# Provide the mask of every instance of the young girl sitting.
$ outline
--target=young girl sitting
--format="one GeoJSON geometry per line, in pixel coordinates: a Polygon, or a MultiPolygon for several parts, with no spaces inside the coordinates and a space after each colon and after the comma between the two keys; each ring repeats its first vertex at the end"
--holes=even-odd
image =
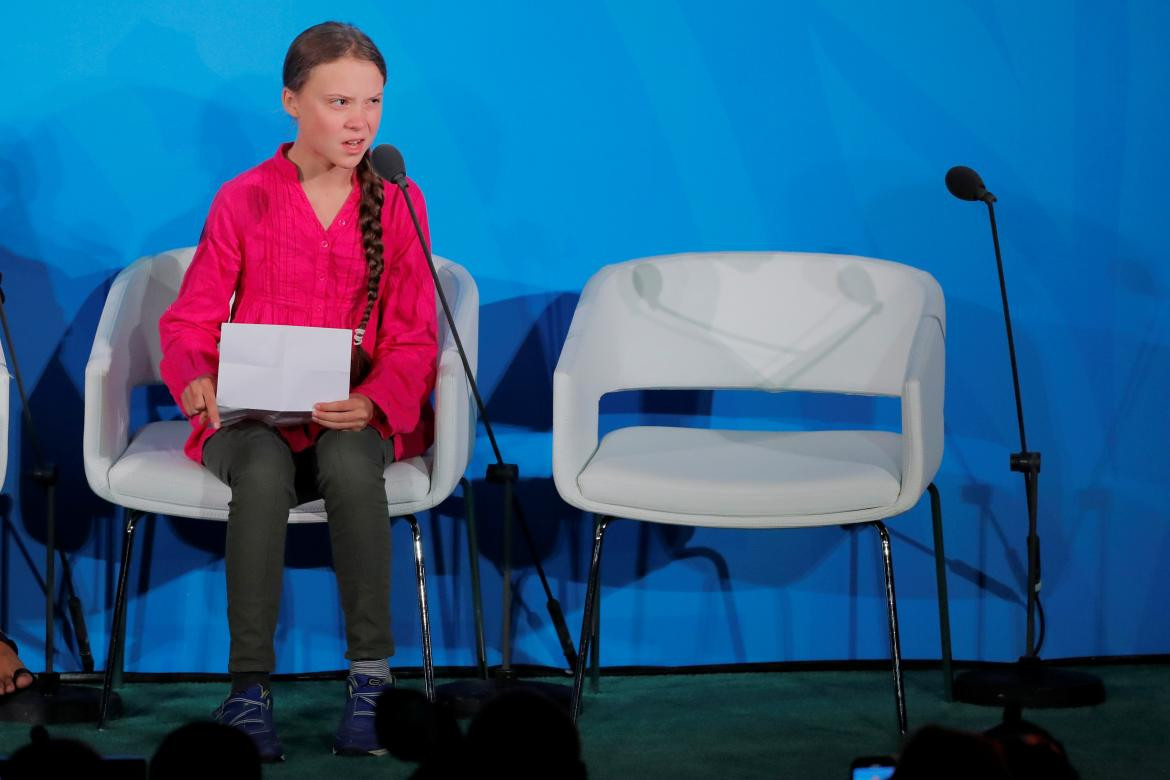
{"type": "MultiPolygon", "coordinates": [[[[305,500],[324,499],[346,629],[348,669],[346,706],[334,742],[335,754],[382,754],[374,730],[374,701],[392,681],[387,660],[393,651],[389,614],[390,528],[383,473],[390,461],[422,454],[431,443],[433,418],[428,400],[434,385],[437,350],[435,293],[432,279],[403,197],[374,173],[368,156],[380,122],[386,65],[373,41],[353,26],[329,22],[305,30],[292,42],[284,62],[282,104],[297,123],[296,141],[282,145],[273,157],[224,184],[212,202],[199,244],[177,299],[160,321],[163,378],[193,426],[185,451],[231,487],[226,553],[231,692],[213,716],[250,734],[266,761],[282,760],[284,753],[275,730],[269,676],[275,666],[274,638],[281,588],[288,510],[305,500]],[[221,428],[215,397],[220,325],[225,321],[344,328],[354,330],[353,378],[348,399],[323,399],[313,408],[313,423],[276,429],[252,420],[221,428]]],[[[408,189],[425,228],[425,207],[417,186],[408,189]]]]}

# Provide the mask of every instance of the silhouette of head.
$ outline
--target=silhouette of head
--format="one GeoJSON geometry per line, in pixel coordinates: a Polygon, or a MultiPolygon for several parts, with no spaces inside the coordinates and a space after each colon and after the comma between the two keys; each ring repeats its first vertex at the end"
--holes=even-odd
{"type": "Polygon", "coordinates": [[[485,705],[472,722],[467,732],[465,759],[487,776],[505,776],[516,780],[554,777],[572,779],[586,777],[577,730],[566,711],[559,705],[543,695],[531,691],[515,690],[502,694],[485,705]]]}
{"type": "Polygon", "coordinates": [[[10,756],[3,780],[40,780],[44,778],[90,777],[98,776],[101,770],[101,756],[92,748],[79,740],[51,738],[44,726],[35,726],[31,732],[31,743],[19,749],[10,756]]]}
{"type": "Polygon", "coordinates": [[[229,726],[211,722],[195,722],[183,726],[173,731],[164,738],[150,762],[149,775],[150,780],[193,780],[213,777],[219,780],[260,780],[262,775],[260,756],[252,740],[242,732],[229,726]]]}

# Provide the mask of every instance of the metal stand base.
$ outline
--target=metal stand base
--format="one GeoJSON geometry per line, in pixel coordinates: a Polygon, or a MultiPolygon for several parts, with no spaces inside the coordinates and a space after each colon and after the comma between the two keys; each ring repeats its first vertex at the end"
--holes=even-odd
{"type": "Polygon", "coordinates": [[[975,705],[1032,709],[1085,707],[1101,704],[1106,698],[1104,685],[1099,678],[1087,673],[1051,667],[1038,658],[1022,657],[1018,662],[990,668],[971,670],[959,675],[954,682],[954,698],[958,701],[975,705]]]}
{"type": "MultiPolygon", "coordinates": [[[[74,685],[61,684],[57,674],[41,674],[36,683],[22,690],[0,697],[0,721],[36,724],[54,724],[92,722],[97,721],[102,691],[98,688],[74,685]]],[[[114,693],[109,704],[112,714],[117,717],[122,711],[121,699],[114,693]]]]}
{"type": "MultiPolygon", "coordinates": [[[[438,686],[435,691],[435,700],[448,708],[458,718],[473,717],[491,699],[510,690],[523,690],[541,694],[569,711],[572,689],[567,685],[518,678],[512,666],[512,535],[513,513],[517,513],[529,549],[532,553],[548,600],[546,605],[571,670],[576,664],[576,658],[559,603],[553,596],[542,569],[526,523],[515,499],[514,486],[518,478],[517,465],[500,462],[487,466],[487,481],[504,486],[504,508],[502,530],[501,665],[488,669],[486,661],[478,569],[476,558],[478,548],[475,541],[472,505],[468,504],[468,526],[472,565],[473,591],[476,613],[477,661],[480,679],[455,681],[438,686]]],[[[470,483],[466,483],[465,490],[470,491],[470,483]]]]}
{"type": "Polygon", "coordinates": [[[457,718],[468,718],[474,716],[489,701],[499,695],[512,690],[521,690],[540,693],[569,711],[572,689],[568,684],[559,684],[500,675],[486,680],[480,679],[456,681],[439,686],[437,690],[437,700],[448,707],[457,718]]]}

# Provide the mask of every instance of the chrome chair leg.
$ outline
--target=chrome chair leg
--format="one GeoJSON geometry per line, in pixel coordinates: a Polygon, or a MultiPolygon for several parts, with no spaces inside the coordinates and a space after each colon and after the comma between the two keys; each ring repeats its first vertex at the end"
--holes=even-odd
{"type": "Polygon", "coordinates": [[[488,680],[488,673],[486,655],[486,645],[484,637],[484,621],[479,564],[474,498],[471,482],[464,477],[460,480],[463,490],[468,543],[468,553],[470,568],[475,626],[476,654],[477,667],[480,679],[488,680]]]}
{"type": "Polygon", "coordinates": [[[117,583],[107,658],[99,709],[97,728],[103,730],[108,716],[110,702],[116,675],[120,685],[125,641],[125,620],[128,578],[132,559],[132,551],[134,534],[137,522],[145,513],[132,509],[125,509],[126,525],[124,532],[121,564],[117,583]]]}
{"type": "Polygon", "coordinates": [[[930,493],[933,529],[933,537],[937,587],[944,701],[953,701],[953,684],[952,651],[949,612],[949,603],[946,574],[946,563],[943,539],[941,500],[937,487],[932,483],[927,487],[930,493]]]}
{"type": "Polygon", "coordinates": [[[886,527],[880,521],[873,523],[879,534],[881,543],[884,567],[885,586],[893,665],[893,674],[899,733],[904,736],[907,731],[907,717],[904,685],[901,662],[900,641],[898,626],[890,538],[886,527]]]}
{"type": "Polygon", "coordinates": [[[425,694],[429,702],[435,702],[434,673],[432,654],[431,633],[425,579],[425,567],[423,553],[421,530],[417,518],[413,515],[405,515],[411,528],[416,569],[419,607],[422,638],[422,644],[425,694]]]}
{"type": "Polygon", "coordinates": [[[590,571],[588,576],[579,647],[570,707],[571,720],[576,723],[580,713],[584,679],[595,608],[600,598],[599,577],[602,546],[605,531],[613,518],[608,516],[599,518],[595,526],[590,571]]]}
{"type": "MultiPolygon", "coordinates": [[[[591,629],[591,639],[589,663],[590,667],[590,685],[592,693],[598,693],[600,689],[600,645],[599,641],[601,604],[599,598],[594,605],[593,618],[591,629]]],[[[601,519],[600,515],[595,517],[594,526],[596,528],[601,519]]],[[[600,579],[600,561],[598,561],[598,571],[596,575],[600,579]]]]}

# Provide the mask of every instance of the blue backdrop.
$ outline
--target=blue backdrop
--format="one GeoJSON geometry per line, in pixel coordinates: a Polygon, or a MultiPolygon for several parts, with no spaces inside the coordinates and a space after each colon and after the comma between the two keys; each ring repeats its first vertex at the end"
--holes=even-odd
{"type": "MultiPolygon", "coordinates": [[[[828,0],[789,2],[351,3],[343,10],[380,44],[391,70],[380,142],[395,142],[428,195],[435,250],[470,268],[482,292],[481,379],[507,455],[521,464],[523,495],[542,557],[577,635],[590,521],[560,502],[550,481],[551,375],[581,286],[600,265],[643,255],[689,250],[786,249],[856,253],[898,260],[934,273],[948,296],[947,452],[938,479],[944,501],[956,656],[1007,660],[1023,650],[1023,485],[1006,463],[1017,443],[1005,341],[985,210],[947,195],[942,174],[956,162],[978,168],[996,193],[1032,444],[1044,453],[1041,508],[1049,657],[1170,652],[1169,586],[1159,573],[1170,552],[1166,396],[1170,375],[1165,182],[1169,180],[1170,5],[1154,0],[1107,5],[1086,0],[868,3],[828,0]]],[[[6,35],[0,51],[0,264],[19,356],[47,449],[64,471],[60,529],[102,666],[118,553],[120,517],[88,491],[80,461],[83,370],[110,278],[137,256],[195,243],[211,197],[222,181],[265,158],[294,131],[278,102],[283,51],[299,30],[337,14],[337,3],[207,3],[31,3],[0,12],[6,35]]],[[[868,529],[721,532],[617,523],[606,546],[604,664],[678,664],[883,657],[887,652],[876,537],[868,529]]],[[[127,668],[142,671],[223,671],[226,655],[222,525],[163,518],[146,526],[132,580],[127,668]]],[[[642,420],[707,425],[897,426],[896,409],[884,402],[804,396],[759,399],[743,394],[619,397],[606,404],[606,427],[642,420]]],[[[33,465],[26,433],[15,423],[4,490],[0,622],[21,644],[30,667],[41,668],[42,494],[18,474],[33,465]]],[[[338,602],[321,527],[291,532],[278,644],[279,672],[338,668],[343,650],[338,602]]],[[[473,663],[468,558],[458,501],[425,520],[438,664],[473,663]]],[[[926,503],[892,524],[906,655],[937,658],[938,642],[926,503]]],[[[528,554],[518,549],[517,661],[556,665],[561,659],[528,554]]],[[[499,494],[480,482],[481,547],[492,661],[499,651],[499,494]]],[[[420,661],[407,532],[396,527],[394,622],[401,665],[420,661]]],[[[66,636],[58,665],[79,668],[66,636]]],[[[470,473],[478,478],[488,460],[485,447],[470,473]]]]}

